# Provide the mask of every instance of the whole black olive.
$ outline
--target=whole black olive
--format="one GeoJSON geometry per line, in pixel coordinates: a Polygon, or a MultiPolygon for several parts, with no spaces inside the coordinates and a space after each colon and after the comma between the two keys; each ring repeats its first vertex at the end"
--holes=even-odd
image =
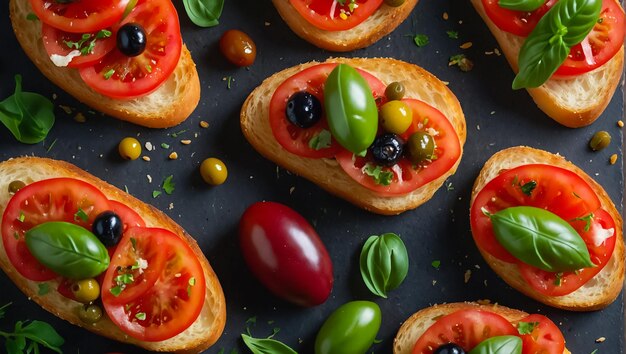
{"type": "Polygon", "coordinates": [[[433,353],[434,354],[464,354],[466,353],[463,348],[453,343],[449,343],[441,346],[436,349],[433,353]]]}
{"type": "Polygon", "coordinates": [[[147,41],[146,33],[141,25],[134,23],[127,23],[120,28],[117,33],[117,47],[125,56],[133,57],[142,54],[146,47],[147,41]]]}
{"type": "Polygon", "coordinates": [[[322,113],[322,109],[320,101],[313,95],[305,91],[294,93],[288,100],[286,108],[286,115],[289,121],[300,128],[309,128],[316,124],[321,119],[322,113]]]}
{"type": "Polygon", "coordinates": [[[402,156],[404,142],[398,135],[391,133],[387,133],[376,137],[376,138],[370,148],[374,159],[378,164],[386,166],[392,166],[398,162],[402,156]]]}
{"type": "Polygon", "coordinates": [[[106,211],[99,214],[95,219],[92,226],[92,233],[107,247],[111,247],[116,245],[120,242],[123,230],[123,224],[121,218],[115,213],[111,211],[106,211]]]}

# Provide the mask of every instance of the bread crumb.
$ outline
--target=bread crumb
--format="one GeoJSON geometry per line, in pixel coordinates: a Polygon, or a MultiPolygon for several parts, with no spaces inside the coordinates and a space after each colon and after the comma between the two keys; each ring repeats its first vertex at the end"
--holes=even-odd
{"type": "Polygon", "coordinates": [[[462,49],[468,49],[472,47],[473,43],[471,42],[467,42],[460,45],[461,50],[462,49]]]}
{"type": "Polygon", "coordinates": [[[618,156],[617,154],[613,154],[612,156],[611,154],[609,161],[611,165],[613,165],[617,162],[618,156]]]}
{"type": "Polygon", "coordinates": [[[145,161],[149,162],[150,161],[150,157],[148,156],[142,156],[142,159],[145,161]]]}
{"type": "Polygon", "coordinates": [[[74,120],[79,123],[85,123],[86,121],[86,117],[80,112],[75,115],[74,120]]]}
{"type": "Polygon", "coordinates": [[[618,120],[617,123],[617,124],[620,128],[624,127],[624,122],[622,120],[618,120]]]}
{"type": "Polygon", "coordinates": [[[289,189],[289,193],[290,195],[293,194],[294,190],[295,192],[295,187],[292,187],[289,189]]]}
{"type": "Polygon", "coordinates": [[[168,158],[171,160],[176,160],[178,158],[178,154],[175,152],[173,152],[169,154],[168,158]]]}
{"type": "Polygon", "coordinates": [[[266,21],[264,23],[265,26],[269,26],[272,24],[270,22],[266,21]]]}
{"type": "Polygon", "coordinates": [[[185,139],[187,140],[181,140],[181,144],[186,145],[187,145],[191,144],[191,140],[185,139]]]}
{"type": "Polygon", "coordinates": [[[501,56],[501,53],[499,49],[498,48],[494,48],[494,52],[497,56],[501,56]]]}
{"type": "Polygon", "coordinates": [[[209,123],[203,120],[199,122],[200,127],[201,127],[205,129],[209,127],[209,123]]]}
{"type": "Polygon", "coordinates": [[[67,115],[68,113],[68,115],[72,113],[72,109],[68,106],[64,105],[59,105],[59,109],[60,107],[67,115]]]}
{"type": "Polygon", "coordinates": [[[147,179],[149,183],[152,183],[152,178],[149,174],[145,176],[147,177],[147,179]]]}
{"type": "Polygon", "coordinates": [[[150,142],[146,142],[145,145],[146,150],[148,151],[152,151],[153,147],[152,143],[150,142]]]}
{"type": "Polygon", "coordinates": [[[469,282],[471,275],[472,271],[468,269],[468,270],[465,271],[464,278],[464,282],[467,283],[469,282]]]}
{"type": "Polygon", "coordinates": [[[597,343],[601,343],[605,341],[607,339],[604,337],[600,337],[596,339],[595,342],[597,343]]]}
{"type": "Polygon", "coordinates": [[[491,301],[488,299],[484,299],[480,300],[477,300],[476,302],[481,305],[487,305],[491,304],[491,301]]]}
{"type": "Polygon", "coordinates": [[[449,82],[447,81],[442,81],[443,84],[447,86],[449,85],[449,82]]]}
{"type": "Polygon", "coordinates": [[[437,282],[437,280],[432,280],[432,285],[435,286],[437,282]]]}
{"type": "Polygon", "coordinates": [[[174,209],[174,204],[172,203],[170,203],[168,207],[169,211],[170,210],[174,209]]]}
{"type": "Polygon", "coordinates": [[[444,12],[442,16],[442,17],[444,20],[448,20],[449,18],[449,16],[447,12],[444,12]]]}

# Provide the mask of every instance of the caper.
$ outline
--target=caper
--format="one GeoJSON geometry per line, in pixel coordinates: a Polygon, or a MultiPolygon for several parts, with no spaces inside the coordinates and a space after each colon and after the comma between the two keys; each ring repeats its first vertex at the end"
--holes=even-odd
{"type": "Polygon", "coordinates": [[[408,147],[409,157],[412,163],[416,165],[426,160],[432,159],[434,154],[435,144],[434,140],[432,136],[425,132],[414,132],[409,138],[408,143],[408,147]]]}
{"type": "Polygon", "coordinates": [[[385,0],[385,4],[392,7],[398,7],[404,4],[405,2],[405,0],[385,0]]]}
{"type": "Polygon", "coordinates": [[[385,95],[389,101],[394,100],[400,100],[404,97],[405,93],[405,88],[403,84],[399,82],[392,82],[386,87],[385,91],[385,95]]]}
{"type": "Polygon", "coordinates": [[[73,283],[71,289],[75,299],[80,302],[87,303],[94,301],[99,298],[100,292],[100,288],[99,284],[96,280],[92,278],[80,280],[73,283]]]}
{"type": "Polygon", "coordinates": [[[594,151],[598,151],[603,149],[607,147],[610,143],[611,141],[611,137],[609,133],[605,131],[600,131],[596,133],[595,133],[593,137],[591,139],[589,143],[589,147],[594,151]]]}
{"type": "Polygon", "coordinates": [[[87,305],[81,306],[78,310],[78,316],[82,321],[86,323],[91,324],[98,322],[102,317],[103,313],[101,308],[97,305],[91,304],[93,305],[87,305]]]}
{"type": "Polygon", "coordinates": [[[8,187],[8,190],[10,194],[14,194],[17,193],[20,189],[24,188],[26,184],[23,182],[19,180],[11,181],[8,187]]]}

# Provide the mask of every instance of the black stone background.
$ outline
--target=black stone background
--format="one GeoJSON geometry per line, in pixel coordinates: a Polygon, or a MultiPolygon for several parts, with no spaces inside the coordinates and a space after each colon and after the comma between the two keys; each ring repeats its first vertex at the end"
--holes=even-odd
{"type": "MultiPolygon", "coordinates": [[[[605,310],[592,313],[574,313],[552,309],[523,296],[500,280],[481,258],[471,238],[468,215],[471,186],[483,163],[495,152],[510,146],[525,145],[563,154],[601,183],[621,210],[623,185],[621,131],[615,123],[625,115],[621,87],[600,119],[591,126],[574,130],[558,125],[542,113],[524,90],[512,91],[510,87],[514,75],[503,56],[484,54],[498,45],[468,1],[441,0],[420,2],[409,18],[392,33],[370,47],[342,55],[354,57],[393,57],[420,65],[444,80],[457,95],[466,115],[468,131],[463,157],[457,173],[448,179],[452,189],[441,188],[426,205],[393,218],[371,214],[326,193],[308,181],[290,174],[262,157],[246,142],[239,129],[239,110],[246,96],[267,76],[298,63],[341,55],[318,49],[292,34],[269,1],[227,0],[219,26],[207,29],[194,26],[188,19],[180,1],[176,1],[184,40],[191,50],[201,78],[202,98],[197,110],[180,126],[165,130],[151,130],[92,113],[45,78],[22,52],[11,30],[6,1],[0,16],[0,99],[14,92],[14,74],[23,74],[24,89],[55,98],[57,122],[44,143],[30,146],[17,143],[5,128],[0,128],[0,159],[23,155],[36,155],[69,161],[123,189],[166,212],[196,238],[220,278],[227,300],[227,326],[220,340],[206,352],[248,353],[240,338],[248,318],[257,317],[256,325],[250,328],[255,337],[268,336],[276,326],[282,330],[275,336],[301,353],[312,353],[315,334],[327,316],[336,308],[349,300],[364,299],[376,301],[382,309],[383,322],[372,352],[390,354],[393,338],[402,321],[417,310],[436,303],[488,299],[512,307],[548,315],[561,327],[570,350],[576,353],[624,353],[623,296],[605,310]],[[315,226],[333,261],[335,282],[329,301],[315,308],[298,308],[275,297],[260,285],[245,266],[237,244],[237,223],[246,206],[261,200],[279,201],[297,210],[315,226]],[[362,283],[358,266],[359,249],[369,235],[393,231],[401,235],[410,253],[410,270],[405,282],[386,299],[374,298],[362,283]],[[259,48],[256,62],[248,69],[236,68],[227,63],[218,50],[218,41],[223,31],[236,27],[250,34],[259,48]],[[230,169],[226,184],[212,188],[202,182],[197,168],[202,160],[213,155],[222,159],[230,169]],[[144,152],[152,161],[123,161],[117,153],[117,143],[128,135],[157,146],[155,151],[144,152]],[[598,130],[608,130],[614,139],[607,149],[594,153],[586,145],[591,136],[598,130]],[[448,57],[463,52],[476,63],[469,74],[448,66],[448,57]],[[152,199],[152,192],[166,176],[174,174],[175,193],[152,199]],[[428,34],[431,43],[419,49],[413,42],[413,34],[428,34]],[[72,119],[77,111],[86,114],[87,122],[81,125],[72,119]],[[612,153],[620,154],[620,161],[612,167],[607,161],[612,153]],[[57,106],[65,105],[76,109],[70,116],[57,106]],[[446,30],[458,31],[459,39],[449,39],[446,30]],[[460,44],[470,41],[474,44],[469,50],[459,49],[460,44]],[[179,153],[176,162],[166,158],[171,151],[179,153]],[[208,130],[198,127],[201,119],[210,122],[208,130]],[[430,265],[435,259],[442,261],[438,271],[430,265]],[[192,145],[181,146],[180,139],[192,139],[192,145]],[[471,279],[464,283],[465,270],[471,270],[471,279]],[[186,129],[177,139],[167,135],[186,129]],[[170,143],[170,150],[161,149],[160,143],[170,143]],[[595,343],[598,337],[606,337],[605,343],[595,343]],[[441,18],[444,11],[450,15],[448,21],[441,18]],[[228,90],[226,76],[233,79],[228,90]]],[[[111,341],[63,322],[31,302],[2,274],[0,278],[0,303],[13,302],[5,319],[0,321],[0,330],[9,330],[17,320],[38,319],[52,323],[66,341],[64,348],[66,353],[143,352],[134,347],[111,341]]]]}

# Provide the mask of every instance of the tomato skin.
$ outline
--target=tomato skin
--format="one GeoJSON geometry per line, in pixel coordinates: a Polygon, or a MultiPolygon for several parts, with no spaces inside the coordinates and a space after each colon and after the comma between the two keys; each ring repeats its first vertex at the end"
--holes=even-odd
{"type": "Polygon", "coordinates": [[[366,353],[375,340],[381,324],[381,311],[379,307],[376,303],[368,301],[353,301],[345,304],[336,309],[327,319],[320,329],[316,337],[315,344],[315,354],[332,354],[336,353],[349,354],[361,354],[366,353]]]}
{"type": "Polygon", "coordinates": [[[239,234],[240,246],[245,260],[249,268],[258,279],[274,294],[297,305],[309,307],[323,303],[328,297],[331,291],[333,282],[333,272],[331,260],[325,247],[312,226],[300,215],[292,209],[282,204],[271,202],[259,202],[249,206],[242,216],[239,225],[239,234]]]}
{"type": "Polygon", "coordinates": [[[561,331],[550,319],[545,316],[537,314],[532,314],[519,321],[528,323],[535,322],[539,322],[531,334],[520,335],[523,343],[522,354],[562,354],[565,348],[565,340],[561,331]]]}
{"type": "Polygon", "coordinates": [[[35,226],[48,221],[63,221],[73,223],[89,229],[94,219],[99,213],[108,209],[108,201],[102,192],[91,185],[80,180],[68,178],[55,178],[32,183],[19,190],[11,199],[7,205],[2,220],[2,232],[3,244],[9,259],[19,273],[30,280],[39,281],[45,281],[58,277],[55,273],[41,265],[29,252],[24,239],[24,233],[35,226]],[[80,208],[89,216],[86,221],[74,217],[80,208]]]}
{"type": "Polygon", "coordinates": [[[431,354],[440,346],[447,343],[454,343],[460,346],[467,352],[468,352],[485,339],[496,336],[507,335],[518,335],[518,332],[508,320],[501,316],[495,313],[487,311],[475,309],[463,309],[444,316],[439,319],[425,331],[417,341],[412,352],[414,354],[431,354]]]}
{"type": "MultiPolygon", "coordinates": [[[[64,32],[42,22],[42,37],[44,45],[49,57],[54,54],[62,56],[66,56],[75,49],[67,46],[63,41],[70,41],[77,42],[81,39],[82,34],[64,32]]],[[[67,66],[71,68],[76,68],[90,65],[95,63],[116,47],[114,33],[110,37],[96,40],[93,52],[87,55],[82,55],[73,58],[67,66]]],[[[96,33],[91,34],[95,36],[96,33]]],[[[87,41],[92,42],[91,39],[87,41]]]]}
{"type": "Polygon", "coordinates": [[[314,26],[320,29],[330,31],[339,31],[348,30],[355,27],[364,21],[382,5],[383,0],[357,0],[358,7],[352,12],[349,11],[349,2],[342,6],[334,2],[334,0],[288,0],[291,4],[301,16],[314,26]],[[340,14],[341,10],[351,13],[346,19],[341,19],[340,14]]]}
{"type": "Polygon", "coordinates": [[[139,2],[129,15],[112,29],[115,33],[123,25],[131,22],[138,24],[144,28],[147,38],[146,50],[141,54],[134,57],[125,56],[116,48],[92,66],[80,68],[79,73],[87,85],[97,92],[106,96],[119,99],[128,99],[145,95],[157,89],[170,75],[175,69],[180,58],[182,43],[178,16],[174,5],[168,0],[151,0],[139,2]]]}
{"type": "Polygon", "coordinates": [[[130,0],[100,0],[96,1],[86,0],[78,0],[66,3],[61,3],[54,0],[29,0],[33,11],[38,18],[44,23],[66,32],[81,33],[85,33],[94,32],[111,26],[120,20],[130,0]]]}
{"type": "Polygon", "coordinates": [[[482,0],[482,4],[486,14],[495,25],[502,30],[518,36],[526,37],[530,34],[540,19],[558,0],[547,0],[545,4],[535,11],[529,12],[511,10],[503,8],[498,5],[499,0],[482,0]]]}

